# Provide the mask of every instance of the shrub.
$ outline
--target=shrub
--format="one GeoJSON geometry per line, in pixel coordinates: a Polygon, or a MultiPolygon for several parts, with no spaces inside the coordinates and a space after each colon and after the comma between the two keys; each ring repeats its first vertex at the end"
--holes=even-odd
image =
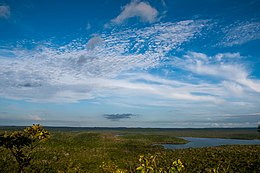
{"type": "Polygon", "coordinates": [[[157,159],[157,156],[149,155],[151,156],[140,156],[139,160],[140,166],[136,168],[137,171],[143,173],[179,173],[183,171],[184,167],[183,163],[182,163],[179,158],[178,160],[172,162],[171,165],[164,165],[160,166],[157,159]]]}
{"type": "Polygon", "coordinates": [[[18,172],[23,172],[24,168],[30,165],[31,157],[31,156],[33,149],[39,145],[39,143],[43,142],[49,139],[50,137],[50,133],[42,128],[43,127],[38,124],[31,127],[26,128],[22,131],[15,131],[9,134],[10,133],[5,132],[2,134],[0,134],[0,145],[9,150],[17,162],[19,166],[18,168],[18,172]]]}

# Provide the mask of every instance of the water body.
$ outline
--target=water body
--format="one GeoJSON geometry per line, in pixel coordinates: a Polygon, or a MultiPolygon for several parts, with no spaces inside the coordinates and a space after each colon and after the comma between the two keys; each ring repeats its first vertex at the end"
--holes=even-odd
{"type": "Polygon", "coordinates": [[[164,148],[169,149],[176,149],[193,148],[197,148],[208,147],[226,145],[253,145],[255,144],[260,145],[260,140],[248,140],[230,139],[212,138],[202,138],[186,137],[182,137],[182,139],[184,139],[191,142],[189,142],[185,144],[163,144],[164,148]]]}

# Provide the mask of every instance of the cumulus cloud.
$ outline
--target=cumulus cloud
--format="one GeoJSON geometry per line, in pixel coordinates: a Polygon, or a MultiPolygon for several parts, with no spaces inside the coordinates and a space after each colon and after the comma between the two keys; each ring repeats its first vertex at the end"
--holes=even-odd
{"type": "Polygon", "coordinates": [[[103,116],[107,119],[113,121],[118,121],[124,119],[129,119],[133,117],[133,116],[137,116],[134,114],[129,113],[125,113],[123,114],[104,114],[103,116]]]}
{"type": "Polygon", "coordinates": [[[156,21],[158,15],[158,11],[154,8],[147,2],[142,2],[135,0],[133,0],[133,1],[123,7],[122,12],[114,19],[110,22],[117,24],[120,24],[130,18],[137,17],[141,19],[141,21],[151,23],[156,21]]]}
{"type": "Polygon", "coordinates": [[[222,61],[223,59],[227,59],[232,58],[239,59],[243,57],[239,54],[241,53],[236,52],[238,53],[219,53],[216,55],[215,56],[216,60],[218,61],[222,61]]]}
{"type": "Polygon", "coordinates": [[[8,18],[10,15],[10,7],[6,5],[0,5],[0,18],[8,18]]]}

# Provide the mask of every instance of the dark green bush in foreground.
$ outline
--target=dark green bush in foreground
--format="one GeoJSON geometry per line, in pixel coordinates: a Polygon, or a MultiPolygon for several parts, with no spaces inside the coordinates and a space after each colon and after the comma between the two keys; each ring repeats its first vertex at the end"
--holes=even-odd
{"type": "Polygon", "coordinates": [[[31,158],[32,160],[31,154],[33,149],[38,146],[40,142],[43,142],[50,138],[50,133],[42,128],[38,123],[37,125],[32,125],[34,126],[26,128],[22,131],[13,131],[15,132],[9,134],[6,132],[0,134],[0,147],[2,146],[3,147],[10,151],[11,154],[17,162],[18,164],[18,173],[23,172],[25,167],[30,166],[31,158]]]}

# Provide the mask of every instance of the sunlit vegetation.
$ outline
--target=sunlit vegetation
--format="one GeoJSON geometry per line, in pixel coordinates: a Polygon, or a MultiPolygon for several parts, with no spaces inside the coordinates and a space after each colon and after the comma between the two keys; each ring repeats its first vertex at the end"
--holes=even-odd
{"type": "Polygon", "coordinates": [[[30,166],[31,158],[32,160],[31,154],[34,148],[36,148],[40,143],[45,141],[49,139],[50,137],[50,133],[42,128],[39,124],[35,125],[32,125],[34,126],[26,128],[22,131],[15,131],[9,134],[6,131],[0,135],[0,146],[1,146],[8,150],[17,162],[18,164],[18,173],[23,172],[24,168],[30,166]]]}
{"type": "MultiPolygon", "coordinates": [[[[31,160],[29,165],[24,168],[24,172],[81,172],[97,173],[106,172],[130,173],[137,172],[171,172],[177,171],[186,173],[197,172],[232,172],[236,173],[253,172],[259,172],[260,168],[260,146],[256,145],[241,145],[214,147],[195,149],[164,150],[162,146],[153,144],[168,143],[184,143],[188,141],[174,137],[177,136],[189,136],[187,135],[202,137],[206,136],[229,137],[239,136],[239,131],[227,130],[220,131],[204,130],[170,130],[148,129],[95,129],[97,130],[89,129],[66,129],[50,128],[46,130],[51,131],[52,137],[44,143],[40,142],[30,153],[31,160]]],[[[17,172],[19,166],[16,161],[11,152],[2,146],[0,149],[0,172],[17,172]]],[[[259,137],[257,131],[253,129],[251,130],[240,130],[240,134],[245,138],[251,139],[259,137]]],[[[17,129],[5,129],[11,131],[17,129]]]]}

